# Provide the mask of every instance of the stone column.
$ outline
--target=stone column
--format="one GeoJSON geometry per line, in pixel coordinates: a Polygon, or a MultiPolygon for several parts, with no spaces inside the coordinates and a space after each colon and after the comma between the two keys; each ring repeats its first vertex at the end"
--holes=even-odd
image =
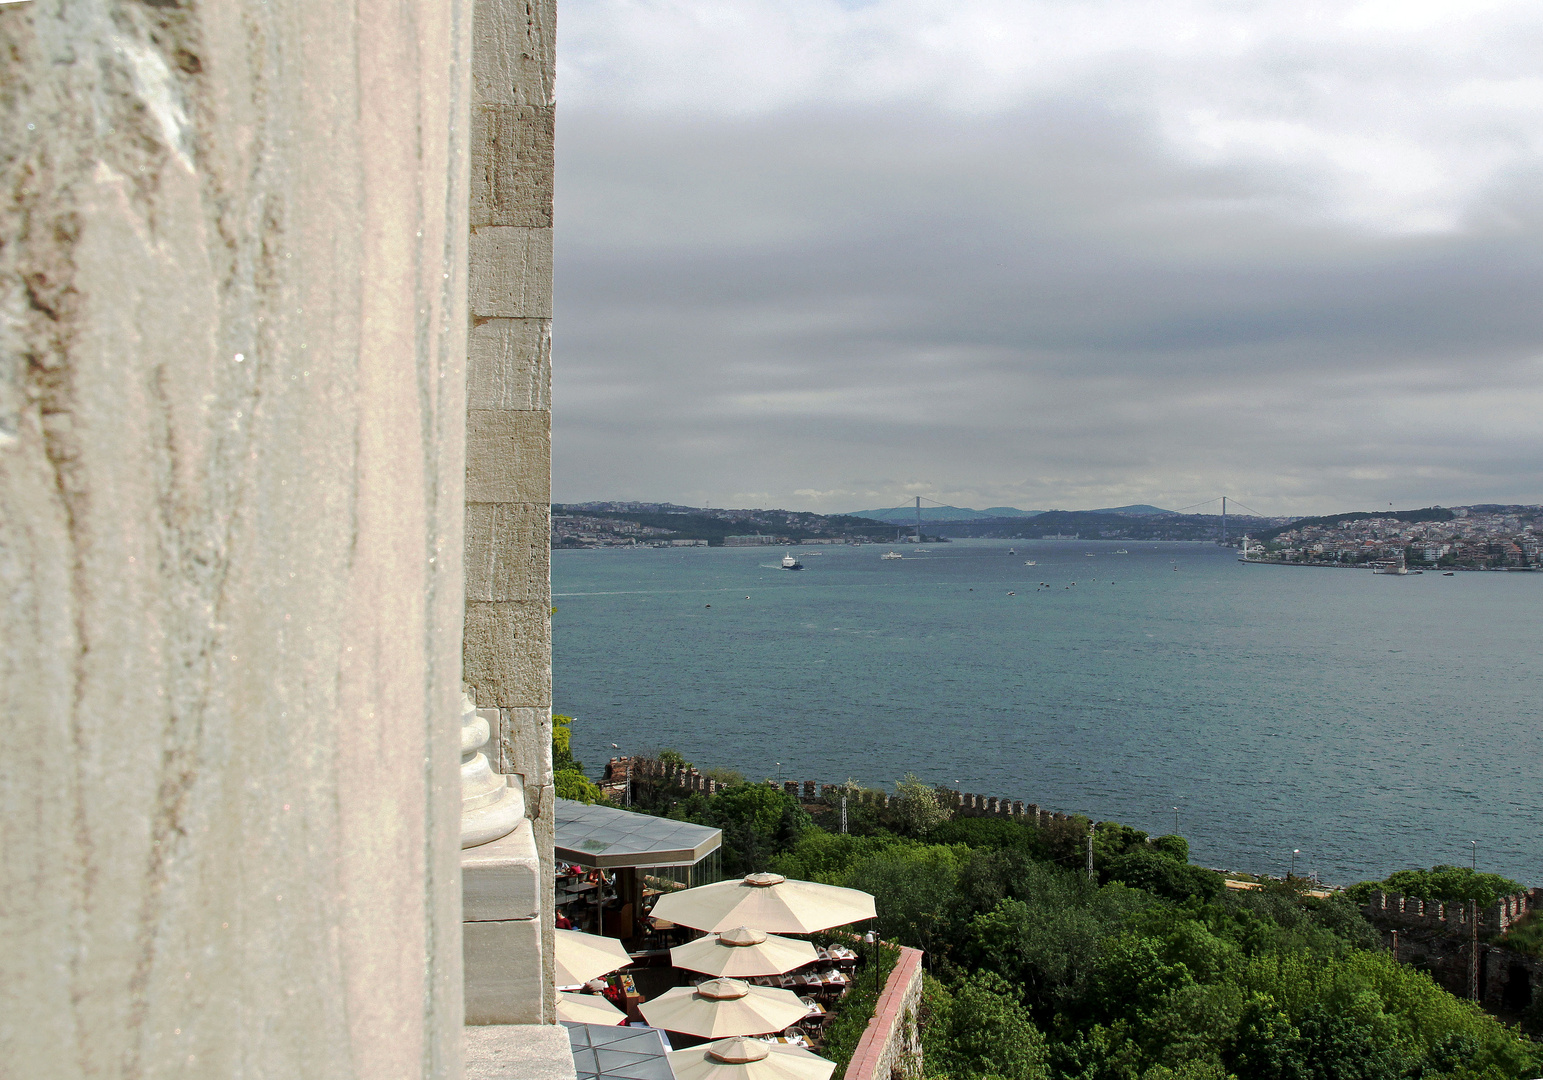
{"type": "Polygon", "coordinates": [[[0,1072],[17,1077],[459,1078],[462,1004],[457,723],[461,678],[465,288],[470,5],[463,0],[184,0],[174,3],[36,1],[0,7],[0,508],[0,1027],[0,1072]]]}
{"type": "Polygon", "coordinates": [[[492,1021],[498,1010],[480,1012],[483,1022],[555,1021],[555,995],[552,962],[552,829],[549,535],[550,477],[550,350],[555,10],[553,0],[477,0],[473,37],[473,85],[471,115],[470,248],[465,549],[466,568],[464,678],[492,732],[490,760],[495,772],[520,777],[541,869],[537,890],[540,947],[499,961],[499,969],[534,963],[541,977],[523,982],[540,990],[537,1014],[529,1017],[525,1004],[511,1005],[502,1021],[492,1021]]]}

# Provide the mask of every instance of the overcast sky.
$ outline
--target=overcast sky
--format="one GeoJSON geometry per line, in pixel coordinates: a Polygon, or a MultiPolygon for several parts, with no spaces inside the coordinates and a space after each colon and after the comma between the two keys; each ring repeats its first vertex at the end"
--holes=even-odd
{"type": "Polygon", "coordinates": [[[1543,3],[1314,2],[1310,0],[562,0],[559,15],[554,500],[631,499],[837,511],[899,504],[916,494],[955,505],[1084,508],[1144,501],[1175,508],[1225,493],[1266,514],[1491,501],[1543,502],[1543,74],[1543,3]]]}

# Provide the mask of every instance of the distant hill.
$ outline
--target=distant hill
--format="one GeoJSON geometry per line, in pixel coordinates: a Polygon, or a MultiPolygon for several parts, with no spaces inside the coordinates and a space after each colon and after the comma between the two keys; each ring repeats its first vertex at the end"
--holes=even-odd
{"type": "Polygon", "coordinates": [[[1128,516],[1150,516],[1175,513],[1175,512],[1147,504],[1134,504],[1124,506],[1086,511],[1087,513],[1123,515],[1128,516]]]}
{"type": "MultiPolygon", "coordinates": [[[[1026,510],[1005,506],[989,507],[983,510],[950,506],[923,506],[922,511],[923,522],[971,522],[995,520],[1027,519],[1037,517],[1048,511],[1026,510]]],[[[896,508],[856,511],[848,515],[899,524],[915,523],[915,507],[896,508]]],[[[1147,504],[1136,504],[1124,506],[1086,511],[1060,511],[1064,513],[1082,513],[1112,515],[1131,517],[1168,514],[1173,512],[1147,504]]]]}
{"type": "Polygon", "coordinates": [[[727,536],[760,534],[792,543],[802,539],[843,538],[886,539],[892,535],[892,528],[870,519],[779,510],[692,508],[676,504],[608,501],[570,504],[552,503],[554,546],[580,546],[604,538],[621,540],[702,539],[714,547],[723,544],[727,536]],[[561,542],[564,537],[578,537],[570,543],[561,542]]]}
{"type": "MultiPolygon", "coordinates": [[[[1006,518],[1028,518],[1038,515],[1041,511],[1027,511],[1009,507],[992,507],[984,511],[950,506],[924,506],[921,511],[923,522],[941,522],[975,521],[1006,518]]],[[[847,515],[898,524],[915,523],[916,511],[913,506],[894,508],[857,511],[847,515]]]]}
{"type": "MultiPolygon", "coordinates": [[[[1453,520],[1454,510],[1438,507],[1430,507],[1414,510],[1359,511],[1297,519],[1256,534],[1255,539],[1269,542],[1281,533],[1292,529],[1333,524],[1343,521],[1355,521],[1375,519],[1390,519],[1413,523],[1453,520]]],[[[1497,508],[1494,512],[1504,512],[1504,508],[1497,508]]]]}

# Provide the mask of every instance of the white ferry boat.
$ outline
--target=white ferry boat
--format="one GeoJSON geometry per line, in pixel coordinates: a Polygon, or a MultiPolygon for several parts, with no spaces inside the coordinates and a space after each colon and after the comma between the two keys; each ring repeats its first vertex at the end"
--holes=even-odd
{"type": "Polygon", "coordinates": [[[903,558],[901,554],[892,550],[891,550],[881,556],[881,560],[899,560],[903,558]]]}
{"type": "Polygon", "coordinates": [[[786,554],[781,563],[781,569],[786,570],[800,570],[804,569],[803,564],[797,560],[790,554],[786,554]]]}

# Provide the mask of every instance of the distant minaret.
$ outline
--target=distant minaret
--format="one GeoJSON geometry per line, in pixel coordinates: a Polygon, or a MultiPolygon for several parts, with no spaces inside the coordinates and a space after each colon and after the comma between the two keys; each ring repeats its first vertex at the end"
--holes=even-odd
{"type": "Polygon", "coordinates": [[[922,528],[921,497],[916,495],[915,499],[916,521],[916,541],[918,544],[922,543],[922,528]]]}

